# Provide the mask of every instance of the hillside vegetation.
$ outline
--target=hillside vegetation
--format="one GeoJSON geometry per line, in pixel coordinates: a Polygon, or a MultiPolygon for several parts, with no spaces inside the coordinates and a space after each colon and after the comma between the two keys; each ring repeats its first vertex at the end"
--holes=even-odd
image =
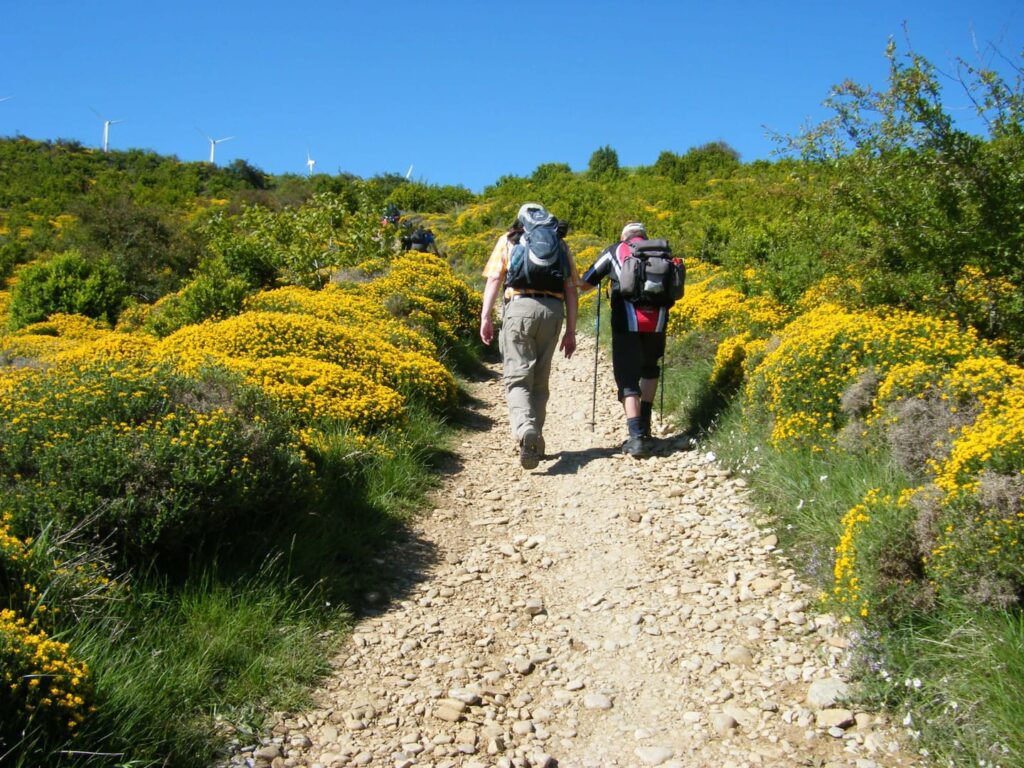
{"type": "Polygon", "coordinates": [[[87,752],[108,753],[107,763],[206,765],[218,747],[214,713],[235,732],[260,726],[260,712],[297,701],[319,673],[344,616],[375,581],[373,553],[428,489],[441,431],[458,404],[458,376],[475,365],[480,267],[522,202],[536,199],[573,226],[568,239],[583,269],[629,220],[640,220],[687,259],[687,295],[672,311],[667,400],[679,425],[752,483],[790,556],[821,589],[821,607],[845,617],[862,667],[862,696],[876,696],[920,725],[923,748],[950,765],[1024,764],[1024,503],[1024,92],[991,72],[962,67],[961,79],[989,130],[982,137],[959,130],[946,108],[930,62],[890,49],[890,78],[883,91],[846,82],[831,94],[834,119],[786,142],[786,159],[745,163],[723,142],[662,154],[648,167],[621,168],[613,147],[598,148],[585,171],[548,163],[526,178],[504,177],[477,197],[464,189],[411,183],[399,177],[270,176],[241,160],[224,169],[135,151],[101,154],[67,142],[0,140],[0,312],[5,318],[0,379],[0,762],[74,764],[87,752]],[[400,228],[380,222],[388,202],[437,232],[444,257],[399,250],[400,228]]]}

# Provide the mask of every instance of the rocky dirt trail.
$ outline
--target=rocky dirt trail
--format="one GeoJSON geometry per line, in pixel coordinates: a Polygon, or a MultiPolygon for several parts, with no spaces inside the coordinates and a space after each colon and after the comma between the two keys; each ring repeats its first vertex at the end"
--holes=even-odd
{"type": "Polygon", "coordinates": [[[842,766],[851,768],[914,765],[916,760],[900,746],[900,730],[878,714],[847,708],[842,702],[845,641],[834,618],[817,614],[815,595],[774,550],[775,536],[755,526],[745,481],[727,474],[705,453],[680,439],[664,438],[656,456],[639,461],[617,453],[625,430],[608,367],[601,362],[596,432],[589,430],[593,343],[585,339],[573,361],[556,360],[546,441],[549,456],[533,471],[521,470],[509,435],[502,386],[495,367],[492,379],[472,385],[478,422],[457,448],[462,467],[444,481],[432,511],[414,522],[410,537],[384,556],[399,565],[389,604],[361,621],[334,662],[335,673],[317,693],[315,709],[281,716],[265,743],[234,755],[232,765],[419,768],[682,766],[842,766]]]}

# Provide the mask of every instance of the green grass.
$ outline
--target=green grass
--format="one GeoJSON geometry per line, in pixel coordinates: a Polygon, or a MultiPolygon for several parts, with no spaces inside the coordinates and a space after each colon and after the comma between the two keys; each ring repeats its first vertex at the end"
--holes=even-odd
{"type": "Polygon", "coordinates": [[[366,594],[375,590],[395,565],[380,558],[382,550],[402,532],[408,519],[424,506],[427,495],[437,484],[436,464],[446,453],[446,447],[451,439],[451,428],[425,408],[412,405],[404,430],[381,437],[386,454],[368,454],[360,449],[341,428],[327,434],[326,444],[318,457],[318,472],[324,490],[319,504],[300,519],[271,534],[271,540],[290,542],[280,553],[288,564],[290,574],[308,584],[315,584],[326,601],[340,601],[358,609],[366,594]]]}
{"type": "Polygon", "coordinates": [[[878,658],[870,663],[868,675],[864,679],[866,692],[901,716],[912,709],[912,727],[921,732],[921,741],[937,765],[972,766],[1024,766],[1024,616],[995,611],[985,611],[958,605],[946,605],[934,615],[898,626],[876,638],[878,658]]]}
{"type": "MultiPolygon", "coordinates": [[[[328,657],[346,633],[368,592],[383,593],[398,564],[384,557],[385,548],[405,531],[405,525],[438,482],[437,463],[444,458],[452,430],[425,408],[413,407],[403,430],[380,436],[384,451],[367,451],[341,426],[329,432],[317,460],[321,485],[318,503],[307,509],[299,508],[268,530],[239,530],[223,540],[216,559],[172,579],[156,573],[131,575],[130,588],[59,637],[71,645],[71,654],[90,665],[96,710],[88,716],[83,731],[73,742],[54,746],[42,739],[23,739],[10,756],[20,753],[16,768],[39,765],[208,767],[225,745],[230,729],[244,742],[253,743],[269,711],[296,709],[308,703],[311,688],[328,670],[328,657]]],[[[417,567],[416,558],[429,558],[429,552],[407,558],[402,567],[417,567]]],[[[0,744],[0,756],[11,747],[0,744]]]]}
{"type": "Polygon", "coordinates": [[[328,670],[326,654],[336,633],[322,634],[327,625],[338,632],[347,626],[344,610],[331,611],[280,578],[279,569],[268,569],[247,581],[228,584],[207,574],[170,593],[161,584],[142,588],[114,621],[83,627],[70,638],[77,653],[88,660],[96,683],[96,711],[89,719],[79,742],[92,751],[124,755],[93,761],[88,764],[208,766],[220,745],[214,715],[244,732],[260,727],[265,710],[293,708],[307,701],[308,686],[328,670]]]}

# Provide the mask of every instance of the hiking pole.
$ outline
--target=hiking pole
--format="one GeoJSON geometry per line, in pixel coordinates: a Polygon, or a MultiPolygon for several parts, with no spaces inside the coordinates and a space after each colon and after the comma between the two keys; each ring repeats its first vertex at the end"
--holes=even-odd
{"type": "Polygon", "coordinates": [[[663,355],[661,369],[660,397],[659,416],[659,425],[664,433],[665,416],[664,415],[665,371],[667,356],[663,355]]]}
{"type": "Polygon", "coordinates": [[[591,431],[594,432],[596,419],[597,372],[599,347],[600,325],[601,291],[600,283],[597,287],[597,305],[595,327],[595,342],[594,365],[592,407],[591,431]]]}

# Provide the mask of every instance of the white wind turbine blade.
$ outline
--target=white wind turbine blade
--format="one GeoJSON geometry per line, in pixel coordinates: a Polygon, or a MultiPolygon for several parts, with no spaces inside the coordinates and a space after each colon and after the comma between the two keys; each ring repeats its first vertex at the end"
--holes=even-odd
{"type": "Polygon", "coordinates": [[[0,97],[0,103],[8,101],[14,98],[13,96],[7,96],[3,97],[0,97]]]}
{"type": "Polygon", "coordinates": [[[406,175],[405,173],[405,178],[407,181],[410,177],[414,166],[411,164],[408,169],[406,175]]]}

